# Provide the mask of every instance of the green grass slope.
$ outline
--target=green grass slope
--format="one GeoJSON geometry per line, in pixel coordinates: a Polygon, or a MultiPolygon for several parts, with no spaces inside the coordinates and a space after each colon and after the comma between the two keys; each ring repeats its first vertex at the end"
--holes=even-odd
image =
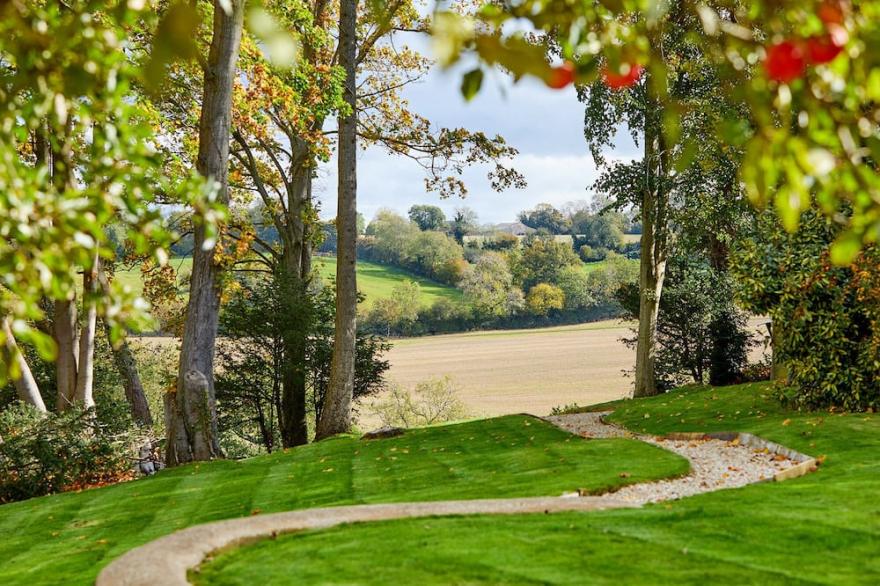
{"type": "MultiPolygon", "coordinates": [[[[358,289],[365,297],[363,305],[369,308],[375,299],[387,298],[391,296],[392,290],[406,280],[413,281],[420,285],[421,301],[424,306],[431,306],[437,299],[444,298],[459,302],[462,296],[461,291],[454,287],[421,277],[400,268],[370,262],[358,261],[357,271],[358,289]]],[[[322,278],[328,280],[335,280],[336,270],[336,257],[315,257],[314,262],[315,266],[322,278]]]]}
{"type": "Polygon", "coordinates": [[[674,431],[748,431],[826,460],[816,473],[780,483],[764,483],[631,510],[537,516],[448,518],[367,524],[288,536],[272,542],[264,542],[223,555],[202,570],[200,584],[284,583],[283,576],[296,575],[299,583],[344,584],[593,584],[879,584],[880,576],[880,416],[860,414],[798,413],[782,409],[762,384],[711,390],[681,390],[655,398],[615,403],[614,420],[635,430],[658,434],[674,431]]]}
{"type": "Polygon", "coordinates": [[[184,527],[221,519],[311,507],[366,503],[552,495],[581,488],[594,490],[684,473],[688,469],[686,460],[634,440],[587,441],[561,431],[545,422],[526,416],[507,417],[413,430],[394,439],[367,441],[351,438],[339,438],[275,454],[242,461],[221,461],[166,470],[154,477],[105,488],[51,496],[0,507],[0,585],[89,584],[109,561],[136,546],[184,527]]]}
{"type": "MultiPolygon", "coordinates": [[[[406,280],[414,281],[420,285],[422,305],[429,306],[442,297],[458,302],[463,294],[457,288],[421,277],[400,268],[367,262],[359,261],[357,270],[358,282],[358,289],[365,295],[364,306],[369,307],[375,299],[390,297],[392,289],[406,280]]],[[[115,278],[139,294],[143,291],[142,275],[139,268],[117,271],[115,278]]],[[[336,279],[336,257],[314,257],[315,267],[323,279],[328,280],[336,279]]],[[[177,269],[179,274],[190,274],[192,265],[192,258],[173,258],[168,262],[177,269]]]]}

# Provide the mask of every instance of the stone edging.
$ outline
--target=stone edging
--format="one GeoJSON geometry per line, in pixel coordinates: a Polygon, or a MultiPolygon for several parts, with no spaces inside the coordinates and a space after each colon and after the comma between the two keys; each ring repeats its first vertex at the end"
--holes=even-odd
{"type": "Polygon", "coordinates": [[[736,441],[745,446],[758,450],[766,450],[770,453],[781,455],[796,463],[795,465],[776,473],[772,479],[774,481],[781,481],[802,476],[816,470],[818,466],[818,460],[805,454],[798,452],[780,444],[764,439],[749,433],[728,432],[686,433],[674,433],[658,436],[658,439],[671,440],[681,440],[688,441],[692,440],[715,439],[726,441],[736,441]]]}

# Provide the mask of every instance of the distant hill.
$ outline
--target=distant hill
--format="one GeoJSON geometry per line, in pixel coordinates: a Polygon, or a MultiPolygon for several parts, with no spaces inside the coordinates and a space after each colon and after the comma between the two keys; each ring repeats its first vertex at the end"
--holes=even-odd
{"type": "MultiPolygon", "coordinates": [[[[420,285],[422,304],[428,307],[438,299],[445,298],[458,302],[462,295],[460,289],[421,277],[400,268],[358,260],[357,268],[358,290],[366,296],[362,306],[368,307],[377,299],[390,297],[393,288],[406,280],[414,281],[420,285]]],[[[335,278],[336,270],[336,257],[322,256],[314,259],[315,266],[322,278],[329,279],[335,278]]]]}

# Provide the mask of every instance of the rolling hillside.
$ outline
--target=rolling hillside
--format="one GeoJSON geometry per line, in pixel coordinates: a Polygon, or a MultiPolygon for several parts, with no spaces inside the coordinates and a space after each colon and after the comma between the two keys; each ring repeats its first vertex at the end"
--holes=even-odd
{"type": "MultiPolygon", "coordinates": [[[[441,297],[456,301],[461,298],[461,292],[456,288],[421,277],[400,268],[360,261],[358,265],[358,288],[365,295],[364,306],[369,307],[375,299],[390,297],[393,288],[406,280],[417,282],[420,286],[423,305],[429,306],[441,297]]],[[[134,268],[127,270],[121,270],[116,273],[116,279],[132,287],[136,292],[141,293],[143,289],[140,269],[134,268]]],[[[336,257],[315,257],[314,266],[323,279],[328,280],[335,278],[336,268],[336,257]]],[[[188,276],[191,271],[192,258],[173,258],[169,262],[181,276],[188,276]]]]}

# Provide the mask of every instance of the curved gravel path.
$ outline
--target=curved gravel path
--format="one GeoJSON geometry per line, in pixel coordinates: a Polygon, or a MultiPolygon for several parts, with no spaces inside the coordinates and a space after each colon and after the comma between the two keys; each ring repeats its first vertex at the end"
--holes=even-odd
{"type": "Polygon", "coordinates": [[[187,573],[198,567],[208,556],[233,547],[290,532],[325,528],[348,523],[450,515],[548,513],[568,511],[587,511],[630,507],[774,479],[783,479],[785,470],[806,469],[807,457],[780,446],[775,455],[772,450],[748,447],[736,439],[729,441],[700,437],[684,439],[668,439],[634,434],[620,427],[604,423],[601,419],[609,413],[584,413],[547,417],[543,419],[565,430],[587,438],[626,437],[648,442],[681,455],[690,460],[691,472],[684,477],[626,486],[615,492],[597,496],[583,496],[575,493],[552,497],[491,499],[360,505],[311,509],[233,519],[191,527],[160,538],[132,550],[110,563],[99,575],[96,582],[97,586],[187,586],[187,573]]]}
{"type": "Polygon", "coordinates": [[[709,438],[693,439],[671,439],[633,433],[621,427],[605,423],[602,419],[611,412],[587,413],[545,417],[546,421],[582,437],[593,438],[623,437],[641,440],[679,454],[689,460],[691,468],[690,474],[682,477],[626,486],[605,496],[638,505],[676,499],[701,493],[730,488],[734,488],[773,479],[780,473],[792,467],[796,463],[786,456],[747,446],[740,442],[709,438]]]}

